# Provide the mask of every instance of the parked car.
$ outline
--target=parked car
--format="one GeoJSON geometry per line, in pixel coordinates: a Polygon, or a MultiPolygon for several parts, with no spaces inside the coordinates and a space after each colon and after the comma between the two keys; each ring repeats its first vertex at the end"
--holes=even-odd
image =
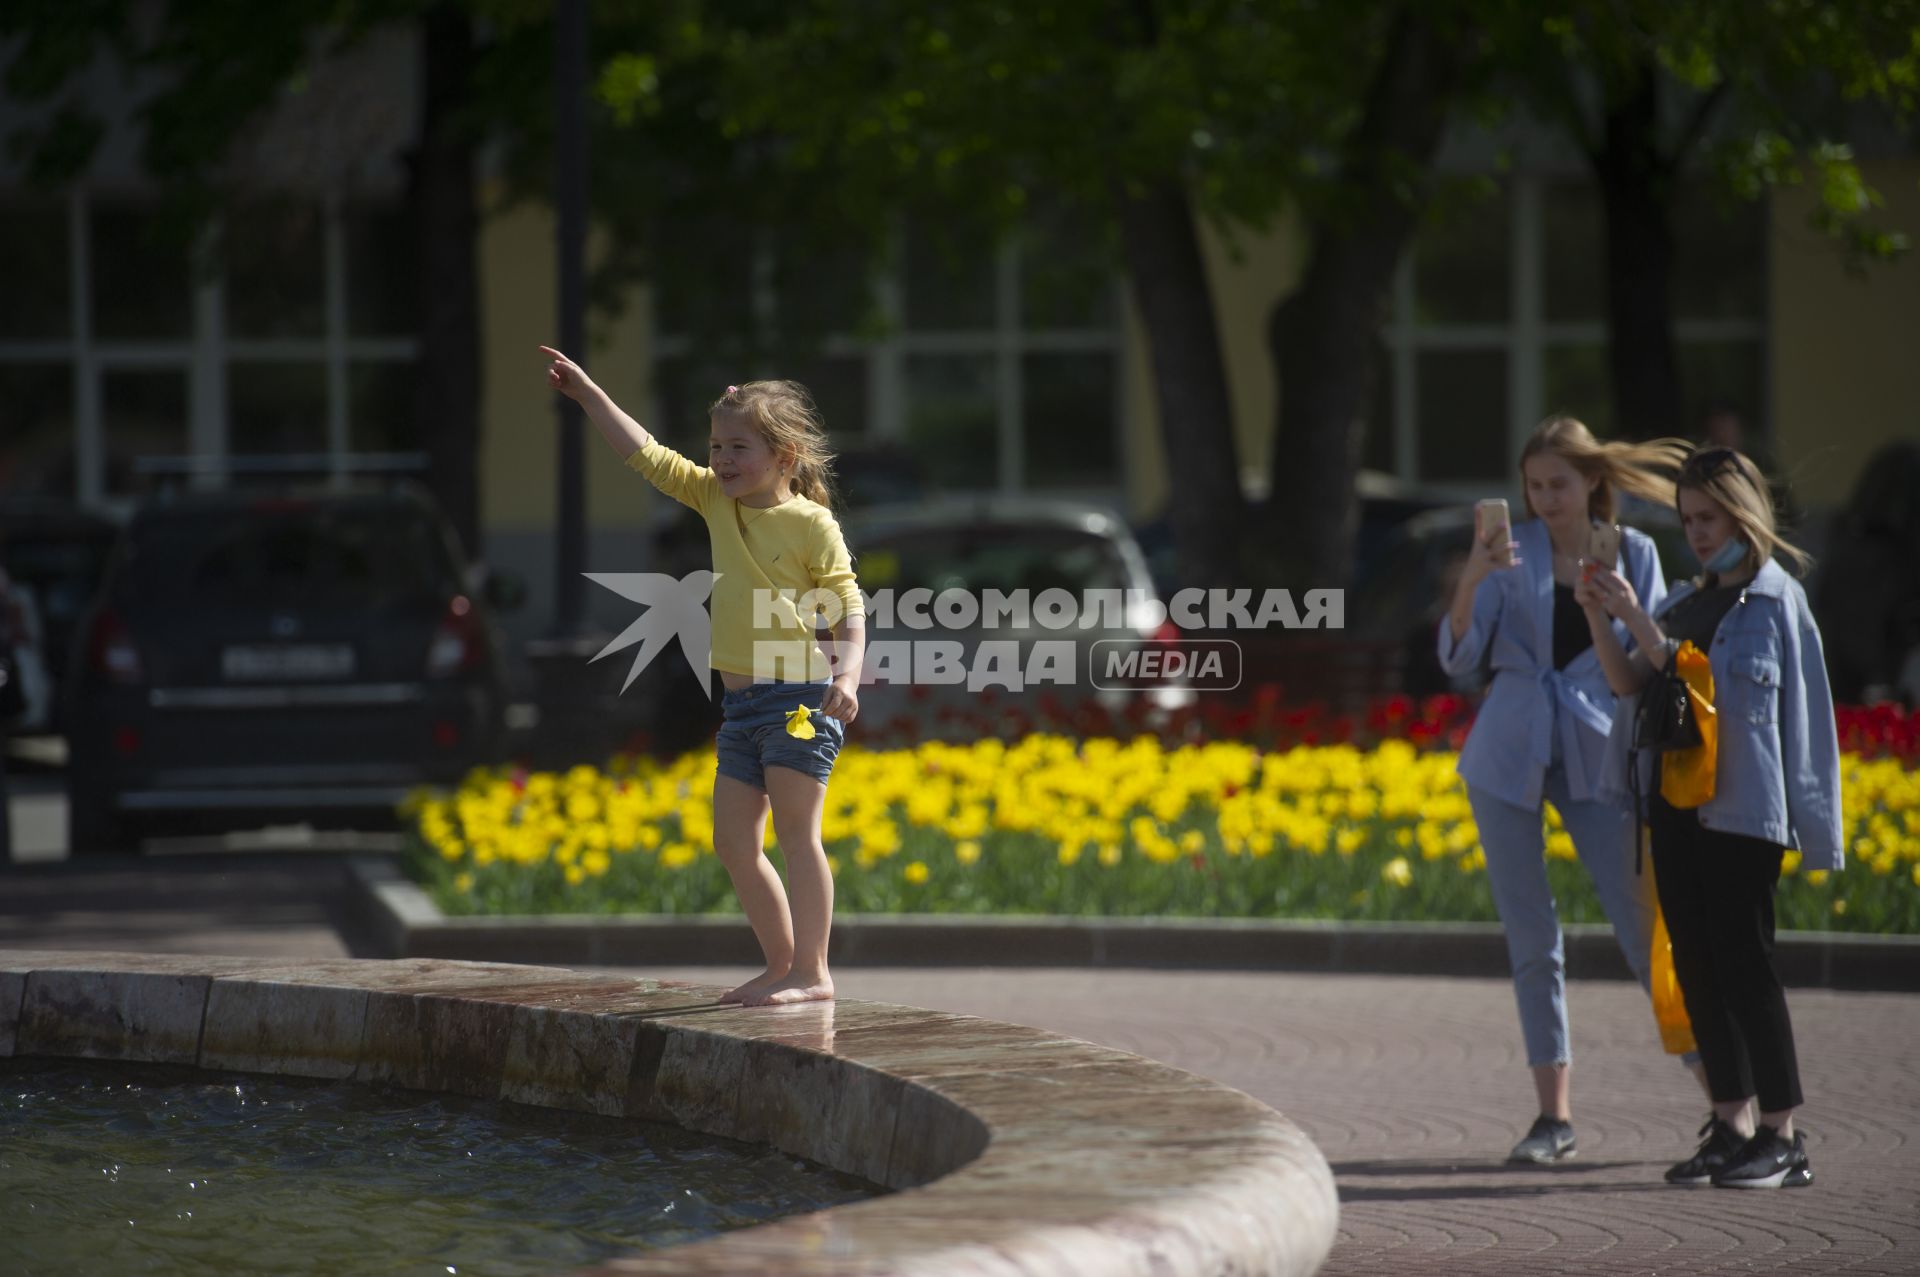
{"type": "Polygon", "coordinates": [[[104,517],[79,511],[69,504],[13,498],[0,505],[0,567],[4,568],[27,615],[32,641],[27,680],[30,705],[27,715],[10,730],[29,734],[58,731],[57,709],[75,630],[88,603],[96,591],[108,557],[119,534],[119,525],[104,517]]]}
{"type": "Polygon", "coordinates": [[[501,646],[487,600],[469,586],[446,518],[423,492],[403,486],[385,491],[214,492],[159,499],[133,515],[81,630],[68,679],[70,848],[78,852],[124,847],[139,835],[190,817],[233,824],[299,822],[326,825],[383,816],[415,784],[452,782],[495,754],[508,695],[501,646]]]}
{"type": "MultiPolygon", "coordinates": [[[[1362,470],[1355,478],[1359,517],[1355,532],[1354,559],[1358,571],[1364,573],[1367,563],[1392,542],[1398,530],[1414,516],[1458,504],[1450,493],[1418,485],[1378,471],[1362,470]]],[[[1180,578],[1178,552],[1169,518],[1165,512],[1133,526],[1133,534],[1144,552],[1155,583],[1168,597],[1185,584],[1180,578]]],[[[1248,500],[1247,516],[1250,527],[1263,527],[1268,514],[1265,500],[1248,500]]]]}
{"type": "Polygon", "coordinates": [[[943,625],[931,610],[925,629],[910,625],[898,606],[907,590],[962,591],[981,602],[986,591],[1026,591],[1030,601],[1050,589],[1065,590],[1084,609],[1096,591],[1117,591],[1144,601],[1159,599],[1140,548],[1119,518],[1097,507],[1066,500],[979,495],[850,513],[842,524],[865,593],[893,592],[895,615],[869,615],[860,722],[868,731],[939,735],[978,732],[980,714],[1008,706],[1033,721],[1073,715],[1081,706],[1096,705],[1110,712],[1162,712],[1190,702],[1195,692],[1180,678],[1119,679],[1106,676],[1108,656],[1173,643],[1179,634],[1169,621],[1137,606],[1112,616],[1095,612],[1098,624],[1050,629],[1030,614],[1024,624],[987,624],[984,617],[943,625]],[[970,688],[967,682],[930,682],[916,677],[914,643],[946,643],[969,673],[985,669],[995,641],[1015,643],[1020,687],[970,688]],[[1034,687],[1024,682],[1035,643],[1049,640],[1073,643],[1072,680],[1048,678],[1034,687]],[[892,645],[896,666],[883,671],[887,646],[892,645]]]}

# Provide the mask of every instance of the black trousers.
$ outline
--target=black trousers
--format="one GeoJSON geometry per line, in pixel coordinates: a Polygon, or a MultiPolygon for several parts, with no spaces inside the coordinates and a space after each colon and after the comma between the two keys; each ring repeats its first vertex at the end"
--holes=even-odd
{"type": "Polygon", "coordinates": [[[1702,828],[1695,812],[1674,810],[1656,795],[1651,804],[1651,842],[1659,902],[1671,940],[1675,969],[1714,1102],[1736,1102],[1756,1095],[1762,1112],[1777,1112],[1803,1103],[1794,1039],[1783,990],[1772,963],[1776,933],[1774,901],[1784,850],[1756,839],[1702,828]]]}

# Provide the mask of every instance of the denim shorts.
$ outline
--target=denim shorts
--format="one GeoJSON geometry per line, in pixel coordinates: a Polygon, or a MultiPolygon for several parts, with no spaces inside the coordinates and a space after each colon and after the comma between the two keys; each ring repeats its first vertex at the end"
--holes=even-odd
{"type": "Polygon", "coordinates": [[[845,736],[845,724],[818,712],[829,682],[786,682],[760,683],[724,693],[723,701],[724,720],[717,738],[718,773],[765,790],[765,768],[776,766],[800,771],[825,785],[845,736]],[[812,739],[798,739],[787,732],[788,716],[803,703],[811,712],[812,739]]]}

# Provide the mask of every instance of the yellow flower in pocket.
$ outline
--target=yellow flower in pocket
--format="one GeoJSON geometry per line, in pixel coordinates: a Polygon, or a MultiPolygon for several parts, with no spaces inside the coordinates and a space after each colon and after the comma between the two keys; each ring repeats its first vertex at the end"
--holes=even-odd
{"type": "Polygon", "coordinates": [[[792,737],[803,740],[814,739],[815,729],[810,721],[811,711],[803,703],[788,715],[785,730],[792,737]]]}

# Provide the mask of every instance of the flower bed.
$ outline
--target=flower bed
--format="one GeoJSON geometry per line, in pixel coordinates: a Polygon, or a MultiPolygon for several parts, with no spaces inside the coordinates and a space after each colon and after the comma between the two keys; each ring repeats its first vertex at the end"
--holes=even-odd
{"type": "MultiPolygon", "coordinates": [[[[1129,740],[1032,734],[1009,746],[997,738],[893,750],[847,749],[829,789],[823,828],[841,911],[1159,915],[1387,920],[1494,920],[1480,845],[1450,748],[1416,748],[1412,736],[1436,743],[1459,729],[1437,706],[1384,703],[1350,734],[1397,728],[1409,739],[1265,748],[1237,740],[1183,745],[1145,735],[1129,740]]],[[[736,908],[728,877],[712,851],[711,749],[665,763],[629,758],[561,774],[483,769],[452,794],[416,793],[405,808],[415,839],[414,869],[447,914],[506,913],[730,912],[736,908]]],[[[1847,754],[1842,765],[1850,868],[1840,876],[1800,871],[1790,852],[1777,910],[1782,928],[1920,933],[1920,773],[1897,758],[1847,754]]],[[[1604,920],[1569,838],[1549,808],[1546,832],[1548,871],[1566,921],[1604,920]]]]}

